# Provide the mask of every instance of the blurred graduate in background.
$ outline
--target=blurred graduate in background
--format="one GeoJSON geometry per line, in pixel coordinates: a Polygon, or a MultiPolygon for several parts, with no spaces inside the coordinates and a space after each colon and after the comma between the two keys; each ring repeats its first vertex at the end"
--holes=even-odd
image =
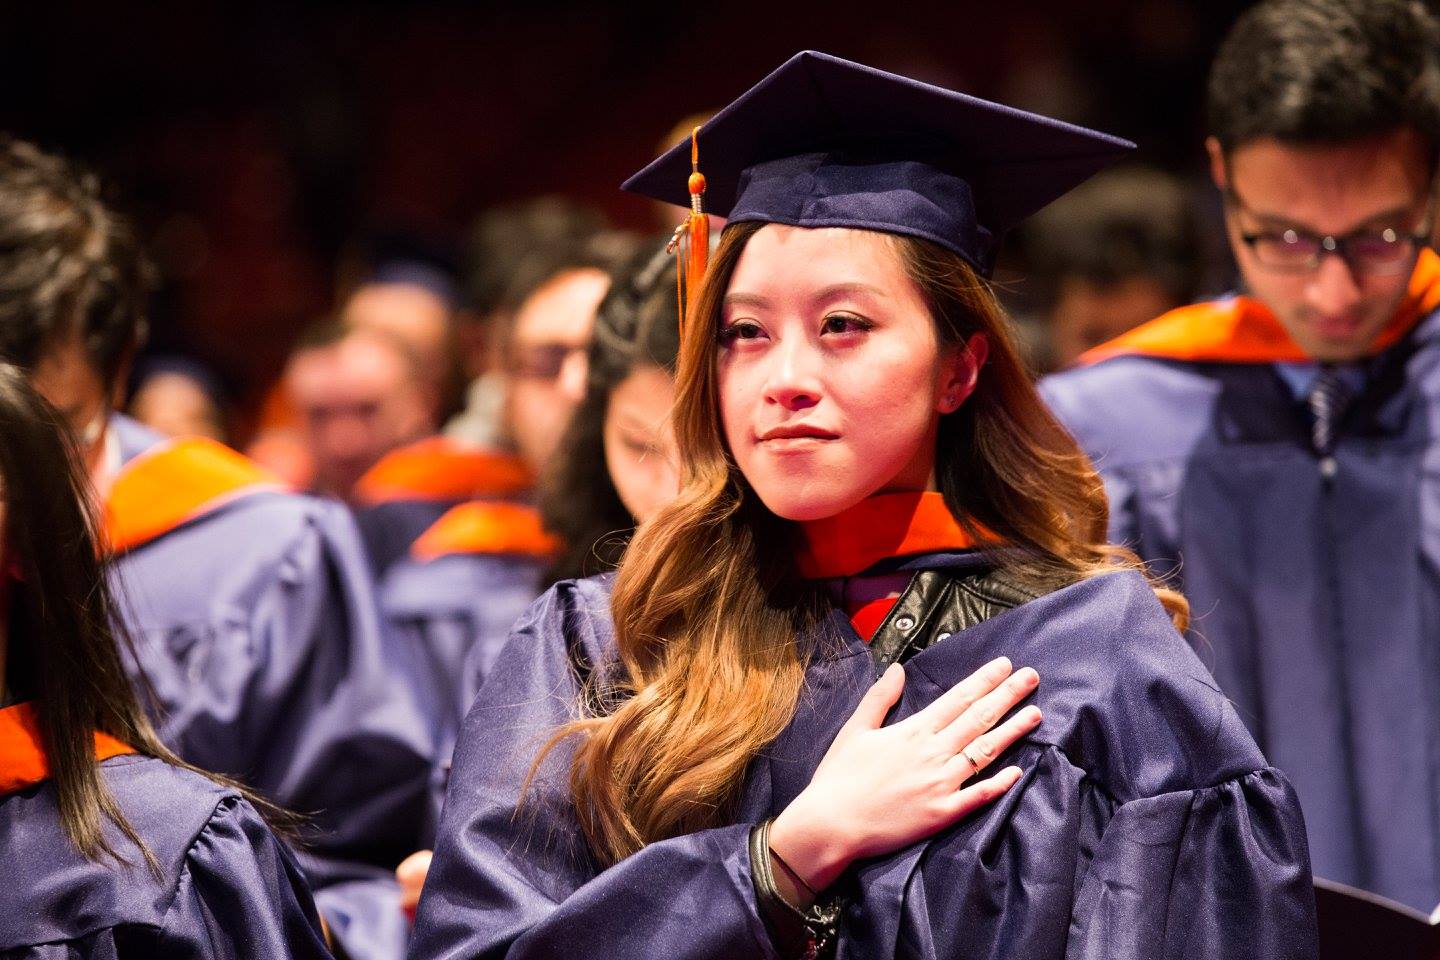
{"type": "Polygon", "coordinates": [[[122,598],[123,623],[136,642],[126,670],[146,679],[157,695],[153,720],[162,743],[190,764],[236,778],[276,803],[308,816],[300,858],[333,934],[356,960],[399,957],[406,941],[392,869],[418,842],[433,748],[429,730],[404,678],[413,671],[383,640],[372,579],[353,520],[343,505],[288,492],[260,466],[207,438],[169,440],[111,409],[145,335],[149,272],[129,225],[102,202],[95,178],[25,142],[4,141],[0,150],[0,357],[21,367],[72,430],[102,512],[108,573],[122,598]]]}
{"type": "Polygon", "coordinates": [[[490,317],[494,368],[487,380],[499,389],[493,444],[482,445],[452,431],[391,450],[355,481],[349,496],[377,572],[382,574],[451,509],[478,500],[517,504],[522,524],[533,514],[533,488],[555,451],[570,415],[585,389],[585,356],[597,307],[609,284],[608,269],[633,251],[629,236],[604,231],[529,250],[510,286],[509,300],[490,317]]]}
{"type": "Polygon", "coordinates": [[[142,958],[329,958],[321,924],[301,868],[264,819],[289,823],[291,818],[237,783],[193,767],[162,744],[126,674],[122,619],[112,602],[94,532],[90,483],[75,455],[68,429],[12,365],[0,364],[0,677],[0,859],[12,868],[8,883],[0,886],[0,953],[12,958],[63,955],[80,960],[138,960],[142,958]]]}
{"type": "Polygon", "coordinates": [[[1440,732],[1435,709],[1440,680],[1435,638],[1440,635],[1440,494],[1433,465],[1440,444],[1434,405],[1440,392],[1440,260],[1426,246],[1436,216],[1435,179],[1440,148],[1440,23],[1426,5],[1409,0],[1264,0],[1237,20],[1214,60],[1208,89],[1212,178],[1224,198],[1226,234],[1244,282],[1241,293],[1175,310],[1084,355],[1076,369],[1046,379],[1043,394],[1102,470],[1112,506],[1111,534],[1181,586],[1197,612],[1194,636],[1201,654],[1271,760],[1292,779],[1304,805],[1315,873],[1430,914],[1440,902],[1440,732]]]}
{"type": "MultiPolygon", "coordinates": [[[[671,417],[678,338],[676,295],[672,259],[658,241],[653,252],[645,251],[613,273],[610,289],[598,312],[588,359],[586,390],[541,485],[540,515],[524,522],[510,505],[479,502],[457,509],[417,543],[411,557],[394,565],[381,586],[385,615],[399,635],[414,644],[434,670],[435,689],[425,699],[437,709],[442,734],[435,811],[438,816],[458,727],[519,617],[542,588],[558,580],[597,574],[615,567],[635,526],[651,516],[678,491],[678,460],[671,417]]],[[[429,859],[428,852],[401,866],[409,902],[417,901],[429,859]]]]}

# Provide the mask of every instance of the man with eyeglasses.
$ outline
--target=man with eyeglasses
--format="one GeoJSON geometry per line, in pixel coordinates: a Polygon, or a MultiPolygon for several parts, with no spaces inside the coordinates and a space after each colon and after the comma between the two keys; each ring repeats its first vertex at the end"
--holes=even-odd
{"type": "Polygon", "coordinates": [[[1085,355],[1077,368],[1049,378],[1041,386],[1054,410],[1094,460],[1110,493],[1112,540],[1133,547],[1157,574],[1173,576],[1192,602],[1195,644],[1271,761],[1288,773],[1304,806],[1316,878],[1349,884],[1429,913],[1440,900],[1440,314],[1440,259],[1424,245],[1434,223],[1434,182],[1440,134],[1440,26],[1419,0],[1265,0],[1240,17],[1219,51],[1209,80],[1209,166],[1224,199],[1226,229],[1244,284],[1243,293],[1174,311],[1085,355]]]}

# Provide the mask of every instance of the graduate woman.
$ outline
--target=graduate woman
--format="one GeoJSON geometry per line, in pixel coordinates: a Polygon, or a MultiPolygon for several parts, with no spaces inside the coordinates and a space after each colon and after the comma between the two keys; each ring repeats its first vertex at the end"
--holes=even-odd
{"type": "Polygon", "coordinates": [[[674,496],[678,485],[673,433],[669,425],[677,350],[674,267],[661,245],[611,271],[610,287],[596,314],[594,337],[588,350],[586,390],[540,485],[540,506],[481,499],[452,509],[418,538],[408,556],[394,563],[382,584],[382,609],[393,632],[417,652],[428,667],[423,700],[434,715],[444,759],[478,686],[488,673],[518,617],[548,583],[614,569],[634,524],[674,496]]]}
{"type": "MultiPolygon", "coordinates": [[[[670,420],[678,343],[674,266],[662,243],[613,272],[610,289],[598,312],[588,354],[586,391],[561,441],[551,476],[542,482],[540,512],[545,528],[560,539],[548,570],[539,570],[540,557],[528,569],[523,557],[457,551],[427,564],[408,558],[392,568],[392,584],[404,575],[411,600],[404,615],[392,592],[391,624],[397,632],[434,651],[428,658],[448,667],[446,690],[435,697],[437,703],[452,703],[454,715],[445,729],[435,808],[437,816],[456,731],[519,615],[539,591],[533,586],[543,574],[546,584],[615,568],[634,528],[676,495],[678,456],[670,420]],[[464,659],[445,660],[440,651],[459,651],[464,659]]],[[[416,904],[432,853],[424,851],[406,859],[397,870],[408,910],[416,904]]]]}
{"type": "Polygon", "coordinates": [[[617,566],[635,524],[648,519],[678,492],[678,457],[670,414],[674,396],[674,375],[679,346],[674,265],[662,242],[613,273],[611,287],[598,312],[588,357],[586,393],[572,416],[550,477],[542,483],[540,508],[546,527],[562,539],[563,546],[547,574],[547,583],[601,573],[617,566]]]}
{"type": "Polygon", "coordinates": [[[1266,761],[1175,628],[1185,609],[1103,546],[1106,506],[1092,467],[1039,403],[985,282],[1002,232],[1123,152],[1124,142],[819,54],[800,53],[698,130],[700,177],[692,176],[692,144],[679,145],[626,184],[632,190],[683,203],[688,181],[729,224],[684,322],[675,417],[683,470],[681,495],[638,530],[615,578],[558,583],[521,621],[463,726],[433,866],[420,905],[412,957],[838,957],[1303,958],[1314,956],[1313,904],[1302,817],[1288,784],[1266,761]]]}
{"type": "Polygon", "coordinates": [[[85,508],[78,462],[63,440],[57,414],[34,394],[18,368],[0,364],[0,528],[0,865],[0,955],[9,960],[52,958],[320,958],[329,956],[312,898],[298,866],[239,787],[186,765],[161,744],[132,691],[111,624],[117,622],[85,508]]]}

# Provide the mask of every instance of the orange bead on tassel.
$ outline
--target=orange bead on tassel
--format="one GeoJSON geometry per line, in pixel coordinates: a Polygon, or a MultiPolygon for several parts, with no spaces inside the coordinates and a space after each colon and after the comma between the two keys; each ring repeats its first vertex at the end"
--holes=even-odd
{"type": "Polygon", "coordinates": [[[709,222],[703,207],[703,197],[706,186],[705,176],[698,169],[698,125],[692,130],[691,145],[692,172],[688,180],[691,210],[685,221],[678,226],[669,246],[670,251],[677,254],[677,298],[680,328],[683,332],[690,293],[698,289],[704,278],[708,259],[709,237],[709,222]]]}

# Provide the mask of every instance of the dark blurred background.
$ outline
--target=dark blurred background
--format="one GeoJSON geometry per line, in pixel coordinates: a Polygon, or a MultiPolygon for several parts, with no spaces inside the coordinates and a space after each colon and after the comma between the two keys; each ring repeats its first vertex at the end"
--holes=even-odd
{"type": "Polygon", "coordinates": [[[1004,3],[834,4],[794,7],[767,0],[603,6],[576,2],[251,3],[227,8],[192,3],[98,4],[58,1],[4,5],[0,25],[0,128],[81,157],[111,181],[121,205],[138,219],[165,277],[153,318],[154,349],[193,355],[209,363],[252,405],[280,369],[295,331],[329,309],[357,257],[378,237],[400,237],[447,257],[476,213],[490,205],[543,193],[560,193],[594,204],[619,226],[652,227],[653,208],[616,190],[684,116],[720,106],[798,49],[815,48],[1120,134],[1137,141],[1145,162],[1201,180],[1203,83],[1208,59],[1244,0],[1010,0],[1004,3]]]}

